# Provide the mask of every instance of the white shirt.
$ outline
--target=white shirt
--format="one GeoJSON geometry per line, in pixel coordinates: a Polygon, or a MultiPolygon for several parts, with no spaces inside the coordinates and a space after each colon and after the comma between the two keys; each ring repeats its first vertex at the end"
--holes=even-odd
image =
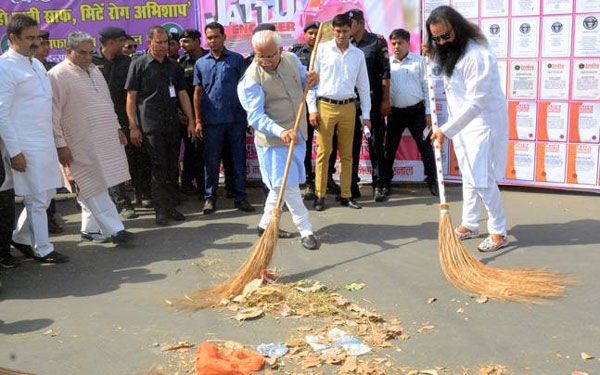
{"type": "Polygon", "coordinates": [[[350,44],[344,53],[336,46],[335,39],[319,45],[315,62],[314,69],[319,75],[320,82],[317,87],[309,91],[307,98],[308,107],[310,113],[314,113],[318,112],[317,105],[317,97],[323,97],[336,100],[343,100],[351,98],[356,98],[355,87],[360,97],[360,103],[363,119],[370,119],[371,102],[368,75],[364,53],[356,47],[350,44]]]}
{"type": "Polygon", "coordinates": [[[425,102],[426,114],[430,114],[430,105],[428,95],[428,86],[426,78],[426,72],[424,60],[421,56],[409,52],[405,58],[400,61],[394,55],[390,56],[391,87],[390,94],[392,107],[403,108],[413,106],[423,101],[425,102]]]}

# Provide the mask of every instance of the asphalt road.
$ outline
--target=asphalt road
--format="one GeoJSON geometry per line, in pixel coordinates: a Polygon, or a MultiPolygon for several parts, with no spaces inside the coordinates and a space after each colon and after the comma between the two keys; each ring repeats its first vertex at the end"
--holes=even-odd
{"type": "MultiPolygon", "coordinates": [[[[385,351],[399,364],[417,369],[445,367],[460,375],[463,368],[476,369],[490,362],[506,365],[510,374],[566,375],[576,370],[600,375],[600,273],[597,268],[600,263],[600,196],[539,191],[504,190],[502,194],[506,208],[511,246],[498,253],[478,257],[493,267],[545,267],[574,274],[582,283],[568,289],[565,297],[534,306],[492,302],[481,304],[448,284],[439,269],[437,250],[438,211],[435,200],[424,187],[398,188],[388,203],[376,203],[363,198],[364,210],[357,211],[337,206],[333,199],[328,199],[329,208],[323,212],[310,211],[314,227],[323,244],[318,252],[303,250],[298,239],[282,240],[273,263],[287,280],[315,279],[333,287],[355,282],[365,282],[365,289],[344,295],[383,314],[399,316],[410,333],[425,323],[435,325],[433,330],[396,343],[396,349],[385,351]],[[585,351],[596,358],[584,362],[580,354],[585,351]],[[431,296],[438,300],[431,305],[426,302],[431,296]]],[[[2,270],[0,300],[0,366],[47,375],[83,374],[90,375],[135,374],[166,360],[158,345],[184,340],[197,343],[210,339],[229,339],[250,345],[287,340],[295,320],[265,318],[240,325],[223,311],[177,312],[165,306],[164,299],[219,281],[239,267],[256,239],[255,229],[262,207],[261,191],[253,189],[249,198],[259,209],[254,215],[235,212],[232,200],[220,199],[218,212],[208,218],[201,215],[201,202],[190,198],[181,208],[188,217],[187,222],[157,229],[150,211],[143,211],[140,218],[125,222],[128,229],[138,234],[133,249],[79,242],[80,215],[71,200],[58,202],[58,210],[63,216],[66,232],[52,238],[58,250],[72,257],[69,264],[45,266],[25,260],[19,268],[2,270]]],[[[450,187],[449,196],[454,223],[460,222],[460,187],[450,187]]],[[[281,219],[283,229],[294,230],[288,211],[281,219]]],[[[474,250],[479,240],[468,240],[468,247],[474,250]]],[[[363,186],[363,194],[369,195],[371,190],[363,186]]]]}

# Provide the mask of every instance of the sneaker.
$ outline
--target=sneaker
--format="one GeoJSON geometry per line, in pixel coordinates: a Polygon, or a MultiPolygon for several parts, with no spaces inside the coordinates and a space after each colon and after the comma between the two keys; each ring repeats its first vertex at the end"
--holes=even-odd
{"type": "Polygon", "coordinates": [[[375,202],[381,202],[385,201],[386,197],[383,192],[382,188],[376,188],[374,191],[374,198],[375,202]]]}
{"type": "Polygon", "coordinates": [[[110,241],[110,237],[103,234],[99,232],[81,232],[81,239],[83,240],[92,242],[97,243],[105,243],[110,241]]]}
{"type": "Polygon", "coordinates": [[[52,251],[52,252],[43,257],[34,257],[35,260],[41,263],[52,264],[66,263],[69,262],[69,257],[57,252],[58,251],[52,251]]]}
{"type": "Polygon", "coordinates": [[[203,208],[203,215],[208,215],[214,213],[216,210],[216,204],[215,200],[211,199],[207,199],[209,200],[206,200],[203,208]]]}
{"type": "Polygon", "coordinates": [[[509,242],[506,237],[503,237],[502,241],[498,243],[494,242],[490,235],[487,238],[478,245],[478,251],[481,252],[494,252],[508,246],[509,242]]]}
{"type": "Polygon", "coordinates": [[[125,208],[120,211],[119,216],[123,219],[132,219],[140,217],[138,216],[140,215],[136,214],[134,209],[132,208],[125,208]]]}
{"type": "Polygon", "coordinates": [[[477,230],[473,231],[467,229],[467,231],[465,232],[459,231],[459,230],[458,226],[454,231],[461,241],[464,240],[474,238],[478,236],[479,236],[479,232],[477,230]]]}
{"type": "Polygon", "coordinates": [[[0,259],[0,266],[3,268],[13,268],[19,265],[19,262],[12,255],[8,254],[6,255],[0,259]]]}

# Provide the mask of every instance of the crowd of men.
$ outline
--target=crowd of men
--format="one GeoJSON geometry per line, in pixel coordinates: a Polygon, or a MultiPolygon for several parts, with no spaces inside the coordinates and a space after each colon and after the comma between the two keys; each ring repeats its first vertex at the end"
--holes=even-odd
{"type": "MultiPolygon", "coordinates": [[[[410,52],[410,33],[400,28],[388,36],[393,53],[388,57],[388,41],[382,36],[367,31],[361,10],[352,10],[333,18],[333,40],[321,43],[313,69],[309,70],[319,23],[313,22],[304,27],[304,44],[294,45],[286,52],[273,24],[258,25],[252,39],[253,53],[247,58],[225,47],[225,27],[213,21],[203,29],[209,50],[202,49],[202,33],[190,28],[177,35],[155,25],[148,30],[146,53],[138,53],[136,42],[119,27],[104,27],[99,34],[100,47],[94,50],[94,37],[84,32],[72,32],[67,36],[66,60],[57,64],[47,62],[49,31],[40,31],[35,20],[23,15],[12,16],[7,29],[12,48],[0,57],[0,150],[3,156],[0,192],[0,265],[9,268],[19,264],[9,251],[11,245],[28,257],[44,263],[64,263],[70,259],[54,249],[48,234],[62,231],[54,217],[53,198],[57,189],[65,186],[75,194],[82,213],[81,240],[122,244],[130,243],[135,235],[125,229],[122,219],[136,218],[135,207],[153,208],[157,226],[186,219],[176,208],[187,195],[197,195],[204,200],[203,215],[210,215],[217,210],[219,175],[223,164],[227,196],[241,212],[254,212],[246,193],[246,132],[253,132],[266,197],[264,213],[256,229],[259,236],[265,231],[281,190],[289,143],[296,143],[285,195],[286,204],[299,231],[303,247],[314,251],[319,247],[303,200],[312,200],[315,211],[326,209],[326,194],[333,194],[342,206],[360,210],[358,166],[363,137],[367,138],[371,164],[373,200],[383,202],[391,193],[394,161],[403,131],[408,128],[422,155],[427,183],[433,195],[437,195],[436,169],[429,134],[431,120],[423,57],[410,52]],[[298,133],[292,131],[305,84],[311,86],[298,133]],[[15,195],[22,196],[24,207],[15,225],[15,195]],[[331,177],[338,153],[340,186],[331,177]],[[312,158],[314,132],[318,144],[316,160],[312,158]],[[183,167],[178,164],[183,142],[183,167]],[[301,184],[305,184],[304,197],[299,190],[301,184]]],[[[459,228],[463,237],[476,234],[476,227],[464,222],[459,228]]],[[[501,244],[505,241],[503,214],[495,229],[501,244]]],[[[440,37],[430,35],[438,49],[449,41],[448,32],[440,37]]],[[[472,214],[481,207],[473,202],[477,194],[497,194],[481,192],[472,186],[472,214]]],[[[291,238],[291,233],[280,231],[280,238],[291,238]]],[[[432,137],[443,140],[443,134],[435,133],[432,137]]]]}

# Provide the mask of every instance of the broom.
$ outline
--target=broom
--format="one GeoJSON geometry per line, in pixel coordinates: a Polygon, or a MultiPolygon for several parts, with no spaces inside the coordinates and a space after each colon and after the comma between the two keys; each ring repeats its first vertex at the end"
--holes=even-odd
{"type": "MultiPolygon", "coordinates": [[[[273,211],[271,219],[265,231],[252,248],[252,253],[237,273],[222,283],[187,295],[174,301],[167,301],[168,304],[185,309],[200,309],[216,305],[225,299],[230,299],[242,293],[245,286],[259,275],[260,271],[266,268],[270,262],[276,249],[279,233],[279,223],[286,185],[294,150],[294,142],[290,142],[283,181],[276,206],[273,211]]],[[[305,101],[310,86],[306,83],[302,98],[293,129],[297,133],[302,118],[305,114],[305,101]]],[[[314,47],[311,56],[311,62],[309,72],[313,70],[317,50],[322,34],[323,22],[319,27],[314,47]]]]}
{"type": "MultiPolygon", "coordinates": [[[[440,264],[443,272],[448,281],[456,287],[468,293],[479,294],[495,300],[528,303],[536,302],[543,298],[549,298],[561,296],[567,284],[571,284],[576,281],[567,275],[560,272],[540,269],[498,269],[485,265],[473,256],[455,232],[449,213],[449,206],[446,202],[441,153],[441,145],[435,140],[434,149],[440,200],[440,219],[438,236],[440,264]]],[[[430,93],[431,122],[433,133],[438,129],[437,112],[435,100],[432,70],[430,58],[426,57],[427,76],[430,93]]]]}

